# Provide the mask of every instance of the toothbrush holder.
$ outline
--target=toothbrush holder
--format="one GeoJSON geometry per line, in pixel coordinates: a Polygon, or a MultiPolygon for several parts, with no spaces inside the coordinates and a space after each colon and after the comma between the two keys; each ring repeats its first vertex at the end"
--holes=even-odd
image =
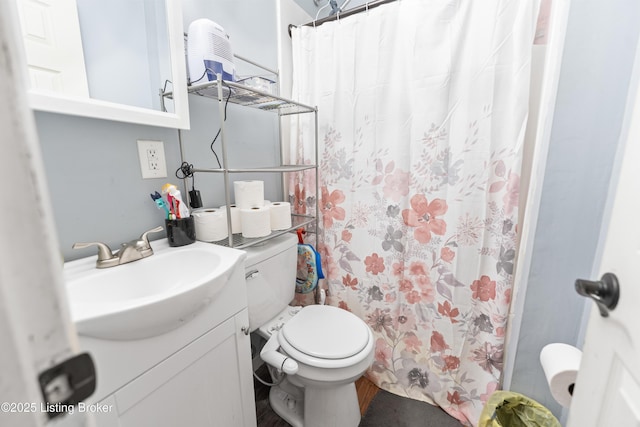
{"type": "Polygon", "coordinates": [[[190,216],[191,217],[169,220],[171,219],[165,219],[165,224],[168,241],[170,246],[175,247],[187,245],[195,242],[196,236],[194,218],[190,216]]]}

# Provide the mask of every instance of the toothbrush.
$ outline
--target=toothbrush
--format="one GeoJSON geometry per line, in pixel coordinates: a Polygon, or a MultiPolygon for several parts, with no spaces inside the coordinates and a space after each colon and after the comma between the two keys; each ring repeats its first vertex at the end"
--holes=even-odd
{"type": "Polygon", "coordinates": [[[177,219],[179,219],[181,218],[180,211],[180,199],[176,198],[174,198],[175,204],[175,210],[177,219]]]}
{"type": "Polygon", "coordinates": [[[166,217],[166,219],[171,219],[170,216],[170,212],[168,207],[167,206],[165,201],[161,199],[158,199],[155,201],[159,209],[164,209],[166,217]]]}
{"type": "Polygon", "coordinates": [[[167,193],[166,195],[170,211],[171,217],[170,219],[175,219],[175,208],[173,199],[172,195],[167,193]]]}
{"type": "Polygon", "coordinates": [[[164,209],[166,216],[167,219],[171,218],[170,217],[170,211],[165,202],[162,198],[162,197],[156,190],[155,194],[150,194],[150,196],[154,201],[156,204],[158,209],[164,209]]]}

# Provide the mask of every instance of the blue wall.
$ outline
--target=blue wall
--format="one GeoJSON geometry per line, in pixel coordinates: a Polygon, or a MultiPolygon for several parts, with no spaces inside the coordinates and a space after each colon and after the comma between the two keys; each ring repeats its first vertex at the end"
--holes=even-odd
{"type": "Polygon", "coordinates": [[[511,389],[536,399],[560,417],[561,408],[551,397],[539,360],[540,351],[547,343],[562,342],[581,347],[578,341],[585,301],[574,292],[575,278],[592,278],[595,259],[612,169],[619,140],[638,39],[640,3],[630,0],[601,1],[589,0],[572,0],[570,11],[541,201],[522,322],[511,389]]]}

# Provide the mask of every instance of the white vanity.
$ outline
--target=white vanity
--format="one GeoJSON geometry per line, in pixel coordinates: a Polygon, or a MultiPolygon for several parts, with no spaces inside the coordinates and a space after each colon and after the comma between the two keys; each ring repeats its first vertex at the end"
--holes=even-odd
{"type": "Polygon", "coordinates": [[[95,268],[95,256],[67,263],[64,270],[72,315],[79,331],[81,349],[90,353],[95,362],[97,374],[97,390],[85,403],[97,405],[92,407],[98,427],[129,426],[133,427],[214,426],[256,426],[249,334],[245,277],[245,252],[200,242],[174,249],[163,239],[151,243],[155,254],[147,258],[128,264],[101,270],[95,268]],[[203,252],[211,253],[210,275],[200,280],[201,273],[184,271],[182,265],[172,263],[170,259],[185,255],[201,257],[203,252]],[[93,283],[108,283],[107,277],[145,277],[158,283],[115,283],[112,291],[100,289],[84,294],[75,292],[73,287],[93,283]],[[107,330],[100,327],[123,316],[131,325],[131,334],[119,324],[108,339],[103,337],[107,330]],[[138,313],[142,324],[162,325],[158,329],[140,328],[134,318],[138,313]],[[164,269],[158,274],[151,274],[148,269],[164,269]],[[118,334],[122,334],[128,339],[118,339],[118,334]],[[168,280],[163,283],[164,271],[168,280]],[[126,293],[127,285],[132,293],[126,293]],[[175,274],[183,278],[176,280],[175,274]]]}

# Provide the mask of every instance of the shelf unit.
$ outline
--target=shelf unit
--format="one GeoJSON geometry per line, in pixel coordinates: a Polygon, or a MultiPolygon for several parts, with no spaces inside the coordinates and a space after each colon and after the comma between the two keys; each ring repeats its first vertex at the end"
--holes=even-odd
{"type": "MultiPolygon", "coordinates": [[[[230,205],[232,204],[230,195],[231,187],[230,175],[236,173],[281,173],[300,172],[311,169],[315,169],[316,186],[319,181],[318,172],[318,125],[317,108],[234,82],[222,80],[222,76],[217,73],[217,80],[188,86],[187,89],[189,94],[217,99],[221,130],[220,133],[222,154],[221,159],[221,168],[193,168],[192,173],[220,173],[224,175],[225,197],[227,217],[228,238],[212,243],[239,249],[254,245],[299,228],[310,229],[317,235],[317,219],[319,215],[319,204],[316,200],[315,215],[308,215],[292,214],[292,226],[285,230],[272,231],[270,235],[258,238],[246,238],[239,234],[232,234],[230,205]],[[283,117],[297,114],[314,113],[314,119],[315,165],[284,165],[282,149],[280,149],[281,159],[279,166],[273,166],[246,168],[230,168],[227,153],[227,143],[225,134],[224,106],[226,102],[278,114],[281,128],[281,121],[283,117]]],[[[235,57],[277,76],[277,72],[238,56],[235,57]]],[[[185,161],[180,129],[179,132],[181,161],[185,161]]],[[[173,92],[165,92],[161,97],[171,99],[173,92]]],[[[280,130],[280,142],[283,136],[280,130]]],[[[283,185],[285,181],[283,176],[283,185]]]]}

